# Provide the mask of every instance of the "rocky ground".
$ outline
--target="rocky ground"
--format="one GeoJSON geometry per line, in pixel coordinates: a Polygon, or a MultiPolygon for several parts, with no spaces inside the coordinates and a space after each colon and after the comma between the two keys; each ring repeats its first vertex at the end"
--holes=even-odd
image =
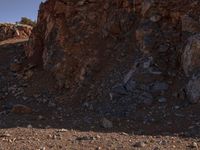
{"type": "Polygon", "coordinates": [[[152,59],[148,58],[136,62],[136,68],[133,66],[135,80],[131,79],[128,85],[124,86],[118,85],[111,90],[109,99],[102,101],[97,100],[73,102],[65,95],[65,89],[59,89],[53,76],[42,69],[29,64],[26,59],[24,52],[24,41],[18,40],[5,41],[0,43],[0,126],[0,149],[4,150],[15,149],[25,150],[30,149],[91,149],[148,149],[152,150],[173,149],[198,149],[200,142],[199,138],[200,134],[200,109],[199,111],[200,104],[191,104],[180,98],[184,97],[184,93],[177,89],[181,88],[176,86],[175,82],[179,82],[175,77],[167,78],[157,71],[148,70],[152,59]],[[148,81],[145,81],[145,76],[149,76],[148,81]],[[134,94],[139,99],[135,101],[134,94]],[[146,82],[151,84],[144,84],[146,82]]]}
{"type": "Polygon", "coordinates": [[[0,42],[0,147],[4,149],[93,149],[148,149],[152,150],[173,149],[199,149],[200,139],[200,102],[200,75],[199,71],[200,65],[200,39],[199,0],[171,0],[167,1],[153,0],[137,0],[133,1],[125,0],[75,0],[48,0],[40,5],[37,23],[29,39],[12,39],[0,42]]]}

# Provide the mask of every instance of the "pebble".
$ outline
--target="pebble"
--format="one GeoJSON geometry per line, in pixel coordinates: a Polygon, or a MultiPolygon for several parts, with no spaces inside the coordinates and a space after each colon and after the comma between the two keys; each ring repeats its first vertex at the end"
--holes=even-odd
{"type": "Polygon", "coordinates": [[[160,15],[154,15],[150,17],[150,19],[152,22],[156,22],[160,21],[161,17],[160,15]]]}
{"type": "Polygon", "coordinates": [[[30,70],[26,72],[24,78],[25,80],[30,79],[33,75],[33,71],[30,70]]]}
{"type": "Polygon", "coordinates": [[[81,137],[77,137],[76,140],[80,141],[84,140],[82,141],[87,140],[95,140],[95,138],[90,136],[85,136],[81,137]]]}
{"type": "Polygon", "coordinates": [[[147,145],[143,142],[138,142],[134,144],[134,147],[142,148],[146,146],[147,145]]]}
{"type": "Polygon", "coordinates": [[[167,83],[163,82],[157,82],[153,83],[151,88],[152,92],[157,92],[164,91],[168,90],[169,86],[167,83]]]}
{"type": "Polygon", "coordinates": [[[7,133],[3,133],[5,134],[0,134],[0,137],[6,138],[7,137],[11,137],[11,135],[7,133]]]}
{"type": "Polygon", "coordinates": [[[191,142],[193,143],[189,146],[192,148],[194,148],[198,149],[198,144],[195,142],[191,142]]]}
{"type": "Polygon", "coordinates": [[[58,129],[57,132],[67,132],[69,130],[65,129],[58,129]]]}
{"type": "Polygon", "coordinates": [[[168,100],[164,97],[161,97],[161,99],[160,97],[158,101],[161,103],[166,103],[167,101],[168,100]]]}
{"type": "Polygon", "coordinates": [[[30,124],[26,127],[30,129],[33,128],[31,124],[30,124]]]}
{"type": "Polygon", "coordinates": [[[20,70],[22,66],[20,64],[16,63],[12,63],[11,65],[10,63],[10,69],[12,72],[16,72],[20,71],[20,70]]]}
{"type": "Polygon", "coordinates": [[[43,120],[45,118],[43,116],[39,115],[38,118],[39,120],[43,120]]]}
{"type": "Polygon", "coordinates": [[[109,120],[105,118],[103,118],[101,122],[102,122],[102,126],[105,128],[112,128],[113,127],[113,123],[109,120]]]}
{"type": "Polygon", "coordinates": [[[48,104],[48,107],[55,107],[56,105],[56,104],[50,101],[48,104]]]}
{"type": "Polygon", "coordinates": [[[160,150],[160,148],[158,147],[156,147],[152,150],[160,150]]]}

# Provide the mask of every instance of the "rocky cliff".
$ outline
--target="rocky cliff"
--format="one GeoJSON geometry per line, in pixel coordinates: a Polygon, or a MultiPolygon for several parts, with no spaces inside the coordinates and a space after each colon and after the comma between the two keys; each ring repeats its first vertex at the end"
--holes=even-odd
{"type": "Polygon", "coordinates": [[[51,0],[41,4],[39,13],[37,26],[33,31],[30,42],[30,48],[27,52],[27,54],[30,58],[32,62],[39,64],[43,64],[44,68],[54,73],[58,81],[60,87],[65,87],[75,91],[85,84],[99,81],[104,78],[111,68],[115,69],[110,66],[119,64],[121,60],[120,57],[130,57],[129,53],[133,53],[134,37],[134,28],[135,18],[133,10],[133,3],[125,0],[119,0],[115,1],[111,0],[101,0],[97,1],[91,0],[88,1],[51,0]]]}
{"type": "Polygon", "coordinates": [[[147,55],[153,56],[157,64],[166,70],[167,69],[168,74],[172,74],[173,70],[182,69],[185,74],[190,80],[186,87],[186,91],[187,97],[191,102],[195,102],[199,101],[200,97],[200,92],[198,84],[199,80],[198,73],[200,63],[199,56],[199,38],[200,26],[199,13],[200,15],[199,1],[193,0],[194,1],[185,0],[167,1],[153,0],[155,1],[148,0],[144,0],[137,3],[138,16],[140,17],[138,27],[136,31],[136,37],[140,50],[147,55]]]}
{"type": "Polygon", "coordinates": [[[21,38],[19,39],[25,38],[29,38],[30,34],[31,36],[32,27],[27,25],[17,24],[13,24],[3,23],[1,24],[0,25],[0,41],[2,41],[13,38],[21,38]]]}
{"type": "Polygon", "coordinates": [[[37,64],[42,64],[46,70],[54,73],[60,87],[64,87],[74,95],[82,93],[90,99],[98,97],[98,93],[105,94],[110,93],[111,100],[118,95],[126,95],[130,93],[136,92],[135,97],[147,104],[153,103],[153,97],[168,96],[172,97],[169,90],[176,86],[177,93],[184,83],[185,87],[182,91],[185,98],[189,98],[191,102],[199,102],[200,94],[198,69],[200,64],[199,57],[199,36],[200,28],[199,13],[200,15],[199,1],[195,0],[171,0],[167,1],[155,0],[137,0],[133,1],[125,0],[49,0],[41,4],[39,13],[37,26],[34,29],[29,42],[29,48],[26,53],[32,63],[37,64]],[[89,93],[93,90],[93,94],[89,93]],[[159,94],[155,92],[159,90],[159,94]]]}

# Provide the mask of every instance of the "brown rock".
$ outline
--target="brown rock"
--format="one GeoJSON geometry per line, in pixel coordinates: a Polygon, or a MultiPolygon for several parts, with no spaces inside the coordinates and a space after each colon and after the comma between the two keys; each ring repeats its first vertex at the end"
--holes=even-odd
{"type": "Polygon", "coordinates": [[[5,24],[0,24],[0,41],[6,40],[12,38],[29,38],[30,35],[32,30],[32,27],[27,25],[19,24],[13,24],[3,23],[5,24]]]}
{"type": "MultiPolygon", "coordinates": [[[[112,0],[86,1],[65,1],[47,0],[46,2],[41,4],[39,13],[37,26],[33,30],[29,43],[29,47],[26,52],[27,55],[33,64],[43,65],[46,70],[53,72],[58,82],[60,87],[69,86],[71,91],[79,88],[86,80],[90,80],[92,75],[103,70],[104,63],[110,64],[113,52],[109,49],[114,49],[115,42],[118,38],[118,36],[127,33],[132,27],[135,22],[130,18],[134,16],[132,2],[125,0],[114,1],[112,0]],[[113,6],[112,8],[108,9],[109,6],[113,6]]],[[[133,41],[129,41],[130,47],[134,45],[133,41]]],[[[122,48],[128,52],[130,48],[122,48]]]]}
{"type": "Polygon", "coordinates": [[[194,33],[200,32],[200,23],[199,22],[194,20],[193,18],[188,15],[184,15],[182,18],[182,31],[184,31],[194,33]]]}
{"type": "Polygon", "coordinates": [[[32,109],[29,107],[21,104],[18,104],[14,105],[11,111],[12,113],[19,114],[27,114],[32,113],[32,109]]]}
{"type": "Polygon", "coordinates": [[[10,70],[14,72],[17,72],[21,70],[22,68],[21,64],[16,63],[12,63],[11,65],[10,63],[10,70]]]}

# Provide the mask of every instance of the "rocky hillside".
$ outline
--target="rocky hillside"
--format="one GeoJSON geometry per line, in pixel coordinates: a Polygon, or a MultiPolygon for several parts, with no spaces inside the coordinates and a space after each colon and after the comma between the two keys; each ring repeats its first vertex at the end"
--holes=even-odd
{"type": "Polygon", "coordinates": [[[190,102],[195,103],[199,101],[200,95],[200,88],[198,87],[200,80],[198,70],[200,65],[199,58],[199,33],[200,29],[199,16],[200,12],[199,1],[195,0],[178,0],[174,1],[146,0],[137,0],[133,1],[123,0],[101,0],[97,1],[91,0],[78,0],[74,1],[58,0],[49,0],[40,5],[39,18],[36,28],[34,28],[29,44],[29,48],[26,52],[32,63],[37,64],[42,64],[46,70],[53,72],[58,82],[59,88],[66,88],[70,95],[75,95],[82,93],[88,99],[93,99],[102,95],[110,95],[111,99],[113,98],[113,88],[115,95],[125,95],[135,88],[135,80],[140,81],[138,84],[140,90],[139,95],[143,95],[143,99],[152,99],[159,96],[150,90],[155,85],[161,92],[176,87],[176,93],[181,94],[184,99],[189,98],[190,102]],[[147,77],[149,81],[145,81],[147,77]]]}
{"type": "Polygon", "coordinates": [[[31,36],[32,27],[27,25],[17,24],[2,23],[1,25],[0,23],[0,41],[2,41],[13,38],[20,39],[25,38],[29,38],[30,34],[31,36]]]}
{"type": "Polygon", "coordinates": [[[95,149],[100,150],[109,149],[174,150],[180,150],[199,149],[200,143],[200,87],[200,55],[200,0],[194,0],[63,0],[48,0],[40,5],[37,25],[34,29],[27,44],[25,39],[13,39],[0,42],[0,139],[1,143],[0,149],[42,149],[95,149]]]}

